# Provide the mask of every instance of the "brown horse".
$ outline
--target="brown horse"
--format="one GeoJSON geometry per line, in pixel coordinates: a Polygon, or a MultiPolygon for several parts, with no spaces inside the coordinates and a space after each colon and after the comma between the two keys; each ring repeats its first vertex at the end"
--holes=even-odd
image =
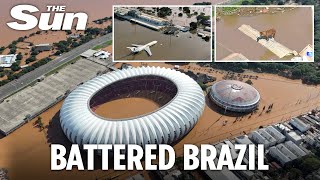
{"type": "Polygon", "coordinates": [[[260,35],[261,36],[257,37],[257,42],[261,39],[266,39],[268,42],[269,38],[273,38],[273,39],[275,38],[276,30],[273,28],[265,31],[261,31],[260,34],[260,35]]]}

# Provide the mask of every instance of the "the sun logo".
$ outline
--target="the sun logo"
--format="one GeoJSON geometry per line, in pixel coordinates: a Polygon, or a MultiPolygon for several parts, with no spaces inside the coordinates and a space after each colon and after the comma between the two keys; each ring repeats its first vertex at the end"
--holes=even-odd
{"type": "Polygon", "coordinates": [[[85,30],[88,18],[87,14],[82,12],[76,13],[64,13],[65,9],[65,6],[47,6],[47,13],[41,13],[39,19],[31,14],[40,10],[36,7],[31,5],[17,5],[11,9],[10,13],[13,18],[19,21],[22,21],[26,23],[16,22],[10,22],[6,24],[11,28],[17,30],[29,30],[34,28],[38,25],[39,29],[44,30],[71,30],[73,24],[73,20],[77,18],[76,30],[85,30]],[[55,12],[53,19],[51,24],[49,24],[50,18],[50,12],[55,12]]]}

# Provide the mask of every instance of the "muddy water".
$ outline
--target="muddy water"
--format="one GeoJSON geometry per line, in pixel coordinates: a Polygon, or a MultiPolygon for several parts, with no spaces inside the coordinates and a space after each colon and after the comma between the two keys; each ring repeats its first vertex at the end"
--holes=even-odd
{"type": "Polygon", "coordinates": [[[159,108],[159,105],[153,101],[145,98],[127,98],[123,99],[119,99],[108,102],[101,105],[94,112],[100,116],[107,118],[118,119],[134,117],[149,113],[159,108]]]}
{"type": "Polygon", "coordinates": [[[116,60],[183,60],[203,60],[208,61],[210,60],[211,46],[210,42],[211,41],[207,42],[201,38],[196,34],[192,34],[189,32],[180,32],[179,37],[166,35],[161,33],[139,25],[133,24],[127,21],[122,21],[115,18],[114,27],[114,34],[115,38],[114,43],[114,55],[116,60]],[[151,47],[152,56],[148,56],[146,52],[141,52],[135,55],[131,55],[131,51],[126,48],[132,44],[140,44],[144,45],[152,41],[158,41],[158,43],[151,47]]]}
{"type": "Polygon", "coordinates": [[[252,16],[241,17],[237,15],[222,17],[220,21],[217,22],[217,33],[216,31],[217,39],[217,60],[219,60],[234,52],[241,53],[249,59],[252,60],[279,59],[276,55],[244,34],[237,28],[243,24],[247,24],[260,31],[266,30],[271,28],[275,28],[277,32],[276,33],[275,40],[289,48],[295,50],[299,53],[305,46],[312,43],[313,34],[312,33],[313,29],[312,22],[312,8],[304,8],[300,7],[283,13],[271,14],[267,14],[252,16]]]}
{"type": "MultiPolygon", "coordinates": [[[[107,16],[112,16],[112,5],[117,5],[121,4],[126,5],[146,5],[144,4],[153,5],[167,5],[175,5],[180,4],[191,5],[196,2],[202,2],[202,0],[186,0],[182,1],[176,0],[130,0],[123,1],[117,0],[89,0],[71,0],[67,1],[63,0],[55,0],[54,2],[50,0],[1,0],[0,7],[0,46],[4,46],[21,36],[27,35],[32,32],[36,31],[38,29],[34,29],[30,31],[18,31],[10,29],[5,23],[13,20],[10,15],[11,8],[17,5],[22,4],[29,4],[34,5],[42,12],[46,12],[46,5],[67,5],[66,11],[71,12],[87,12],[90,21],[107,16]]],[[[214,4],[224,1],[225,0],[210,0],[214,4]]],[[[39,16],[39,13],[35,13],[36,16],[39,16]]]]}
{"type": "MultiPolygon", "coordinates": [[[[183,154],[183,144],[198,144],[212,143],[241,134],[245,131],[247,133],[257,128],[261,125],[272,124],[283,121],[292,117],[307,112],[320,105],[320,88],[316,86],[310,86],[304,85],[298,80],[289,80],[275,75],[265,74],[253,74],[249,72],[246,74],[258,75],[259,79],[253,80],[253,86],[260,92],[261,98],[260,110],[264,106],[274,104],[273,110],[269,113],[261,113],[261,110],[250,118],[247,114],[239,121],[235,121],[236,117],[227,114],[219,113],[219,108],[215,106],[207,100],[205,109],[201,117],[196,125],[187,136],[174,146],[177,157],[183,154]],[[227,121],[227,125],[223,125],[223,121],[227,121]]],[[[59,110],[63,102],[61,102],[40,115],[45,126],[51,121],[50,126],[46,129],[40,132],[38,128],[34,128],[32,124],[35,119],[17,130],[8,136],[0,139],[0,167],[8,168],[10,179],[40,179],[94,179],[111,178],[124,179],[137,173],[136,171],[104,171],[100,170],[90,171],[50,171],[50,143],[62,144],[70,148],[70,143],[63,133],[59,120],[59,110]]],[[[180,67],[186,70],[188,69],[196,72],[207,73],[215,77],[220,81],[227,72],[217,71],[208,73],[208,68],[201,68],[195,65],[180,67]]],[[[172,65],[161,63],[147,63],[151,66],[163,66],[172,68],[172,65]]],[[[140,66],[140,63],[130,63],[134,66],[140,66]]],[[[115,66],[121,67],[120,62],[115,66]]],[[[123,107],[119,106],[114,108],[120,109],[123,107]]]]}

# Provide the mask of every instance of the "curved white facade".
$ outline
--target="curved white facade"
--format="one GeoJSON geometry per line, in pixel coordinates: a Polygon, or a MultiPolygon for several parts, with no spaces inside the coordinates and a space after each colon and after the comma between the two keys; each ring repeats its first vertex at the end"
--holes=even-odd
{"type": "Polygon", "coordinates": [[[136,144],[140,145],[151,144],[171,144],[178,140],[188,133],[194,126],[197,122],[203,111],[205,106],[205,100],[203,92],[197,83],[193,79],[181,72],[170,69],[155,67],[141,67],[111,72],[95,78],[83,84],[76,89],[66,98],[60,111],[60,120],[62,128],[65,134],[71,142],[79,144],[136,144]],[[117,120],[103,118],[92,112],[89,106],[90,99],[97,92],[107,86],[121,80],[132,77],[150,75],[163,77],[173,82],[177,88],[177,93],[173,99],[165,105],[154,112],[136,117],[117,120]]]}

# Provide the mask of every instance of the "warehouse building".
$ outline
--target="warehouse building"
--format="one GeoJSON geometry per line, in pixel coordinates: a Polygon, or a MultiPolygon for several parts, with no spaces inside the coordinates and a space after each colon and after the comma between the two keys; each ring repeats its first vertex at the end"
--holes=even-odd
{"type": "Polygon", "coordinates": [[[274,137],[277,141],[277,143],[281,143],[285,141],[286,137],[280,132],[272,126],[269,126],[265,128],[266,133],[267,132],[274,137]]]}
{"type": "Polygon", "coordinates": [[[290,124],[300,131],[301,132],[305,132],[310,129],[310,125],[303,122],[298,118],[294,117],[290,120],[290,124]]]}

